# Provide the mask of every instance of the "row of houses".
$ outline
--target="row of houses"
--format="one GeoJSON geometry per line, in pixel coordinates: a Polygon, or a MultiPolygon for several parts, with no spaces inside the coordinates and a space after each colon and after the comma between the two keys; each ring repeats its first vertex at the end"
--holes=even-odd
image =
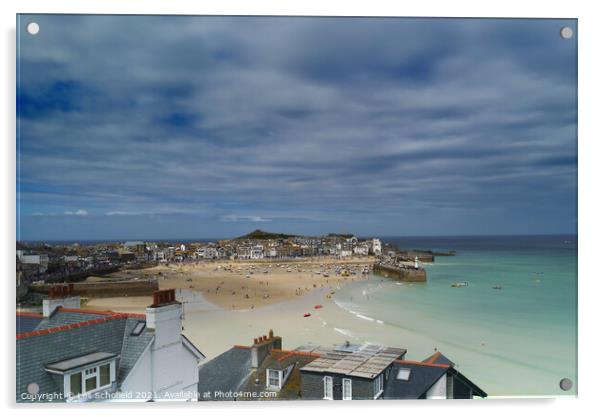
{"type": "Polygon", "coordinates": [[[73,286],[55,287],[44,301],[41,314],[16,313],[16,402],[166,401],[295,399],[310,400],[397,399],[467,399],[488,395],[458,370],[454,363],[439,352],[421,361],[406,360],[406,349],[369,343],[361,344],[344,343],[328,347],[310,344],[286,351],[282,346],[282,338],[272,332],[254,339],[251,346],[236,345],[208,362],[200,349],[182,334],[182,304],[178,301],[174,290],[155,291],[153,301],[144,314],[129,314],[81,309],[79,296],[73,293],[73,286]]]}
{"type": "Polygon", "coordinates": [[[316,256],[330,256],[344,258],[354,256],[382,255],[382,244],[378,238],[360,240],[354,236],[329,235],[321,237],[305,237],[299,236],[277,239],[244,239],[222,240],[215,242],[179,243],[132,241],[86,245],[75,244],[54,246],[45,245],[28,248],[21,245],[17,252],[17,269],[24,282],[43,281],[59,282],[72,275],[109,268],[142,265],[150,263],[195,262],[200,260],[235,259],[247,260],[274,259],[289,259],[316,256]]]}
{"type": "Polygon", "coordinates": [[[381,241],[376,238],[363,240],[353,237],[332,237],[314,238],[298,237],[283,239],[270,239],[260,240],[254,239],[238,240],[225,240],[214,243],[195,244],[172,246],[165,248],[155,247],[149,248],[154,260],[167,262],[174,261],[224,259],[258,260],[267,258],[274,259],[285,259],[318,256],[331,256],[344,258],[354,256],[367,256],[372,255],[379,256],[382,252],[381,241]]]}
{"type": "Polygon", "coordinates": [[[458,371],[454,363],[438,351],[422,361],[406,360],[406,349],[379,345],[371,343],[357,344],[346,342],[335,346],[305,345],[289,350],[282,350],[282,339],[270,330],[268,335],[256,337],[250,346],[237,345],[202,366],[199,371],[199,400],[245,400],[268,399],[291,400],[367,400],[390,399],[471,399],[475,396],[486,397],[487,393],[458,371]]]}

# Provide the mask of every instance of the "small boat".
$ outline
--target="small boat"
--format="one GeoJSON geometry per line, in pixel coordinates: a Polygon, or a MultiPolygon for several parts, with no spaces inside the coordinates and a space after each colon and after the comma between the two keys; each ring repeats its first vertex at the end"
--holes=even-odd
{"type": "Polygon", "coordinates": [[[305,317],[309,317],[312,315],[310,313],[306,313],[302,316],[305,317]]]}
{"type": "Polygon", "coordinates": [[[314,309],[321,309],[323,306],[319,304],[317,305],[316,306],[315,304],[314,309]]]}
{"type": "Polygon", "coordinates": [[[464,281],[466,282],[456,282],[452,284],[451,283],[451,287],[456,288],[466,287],[468,286],[468,282],[464,281]]]}
{"type": "Polygon", "coordinates": [[[492,288],[497,290],[501,290],[502,288],[502,286],[498,284],[497,284],[492,287],[492,288]]]}

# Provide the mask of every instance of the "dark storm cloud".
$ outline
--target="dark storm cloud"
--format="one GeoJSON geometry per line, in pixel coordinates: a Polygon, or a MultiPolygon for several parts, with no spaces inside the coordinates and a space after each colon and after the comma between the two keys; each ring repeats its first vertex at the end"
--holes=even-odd
{"type": "Polygon", "coordinates": [[[37,20],[42,28],[37,37],[20,33],[18,107],[20,122],[20,209],[22,238],[198,237],[237,234],[258,226],[290,232],[318,233],[347,230],[361,234],[448,234],[574,232],[576,181],[576,40],[561,40],[559,28],[576,22],[555,20],[498,20],[170,17],[62,16],[21,16],[22,21],[37,20]]]}

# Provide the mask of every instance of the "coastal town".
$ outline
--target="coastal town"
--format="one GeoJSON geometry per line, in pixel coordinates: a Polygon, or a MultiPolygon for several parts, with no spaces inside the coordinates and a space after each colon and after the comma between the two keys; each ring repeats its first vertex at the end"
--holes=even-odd
{"type": "MultiPolygon", "coordinates": [[[[272,333],[255,338],[250,346],[236,345],[225,352],[206,356],[206,345],[193,328],[189,330],[190,338],[183,333],[185,311],[196,304],[214,306],[222,311],[251,311],[315,294],[328,302],[344,285],[378,276],[411,283],[427,281],[423,263],[434,263],[435,254],[449,256],[454,254],[402,249],[376,238],[359,238],[351,234],[332,234],[316,237],[285,235],[256,230],[239,238],[209,242],[161,242],[129,241],[109,243],[31,244],[17,243],[17,401],[61,401],[74,402],[124,400],[155,401],[174,398],[187,401],[220,400],[462,398],[485,397],[486,393],[457,370],[449,359],[439,353],[421,361],[405,360],[406,348],[347,342],[333,346],[325,346],[319,341],[283,351],[282,339],[272,333]]],[[[312,311],[299,313],[299,318],[312,319],[312,311]]],[[[311,308],[315,314],[327,306],[316,304],[311,308]]]]}
{"type": "Polygon", "coordinates": [[[227,260],[291,260],[315,257],[332,257],[342,259],[354,257],[381,256],[383,247],[379,239],[359,239],[355,236],[334,234],[318,237],[309,237],[270,233],[257,230],[249,234],[235,239],[212,242],[166,242],[132,241],[85,244],[76,243],[68,244],[17,244],[17,271],[21,273],[23,281],[29,283],[34,281],[55,282],[68,278],[90,273],[101,273],[112,272],[121,267],[130,268],[142,268],[158,264],[180,263],[184,264],[204,261],[227,260]]]}
{"type": "MultiPolygon", "coordinates": [[[[234,239],[211,242],[165,242],[137,241],[55,244],[18,242],[16,262],[18,298],[23,298],[31,286],[64,282],[81,282],[92,276],[105,276],[122,271],[144,270],[159,266],[177,265],[184,267],[192,265],[231,262],[235,265],[247,262],[257,263],[268,262],[302,262],[323,260],[327,262],[336,261],[343,264],[358,260],[362,266],[361,272],[366,273],[375,267],[385,276],[402,275],[411,280],[422,281],[427,280],[421,262],[434,262],[434,253],[430,251],[401,250],[390,244],[383,244],[379,238],[359,238],[351,234],[331,234],[317,237],[297,236],[256,230],[248,234],[234,239]]],[[[339,267],[332,272],[345,276],[356,273],[355,267],[343,268],[339,267]]],[[[313,271],[324,276],[329,274],[328,268],[323,267],[313,271]]],[[[245,275],[254,274],[253,268],[245,268],[245,275]]],[[[292,272],[293,268],[286,266],[286,272],[292,272]]],[[[224,263],[225,270],[234,268],[224,263]]],[[[241,267],[235,267],[236,272],[242,271],[241,267]]]]}

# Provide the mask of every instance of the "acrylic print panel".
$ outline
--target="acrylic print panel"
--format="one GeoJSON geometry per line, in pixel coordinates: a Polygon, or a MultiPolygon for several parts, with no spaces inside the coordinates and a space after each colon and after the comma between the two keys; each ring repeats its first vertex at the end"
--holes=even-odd
{"type": "Polygon", "coordinates": [[[576,20],[181,16],[18,15],[17,156],[17,401],[208,400],[436,399],[576,395],[577,288],[576,20]]]}

